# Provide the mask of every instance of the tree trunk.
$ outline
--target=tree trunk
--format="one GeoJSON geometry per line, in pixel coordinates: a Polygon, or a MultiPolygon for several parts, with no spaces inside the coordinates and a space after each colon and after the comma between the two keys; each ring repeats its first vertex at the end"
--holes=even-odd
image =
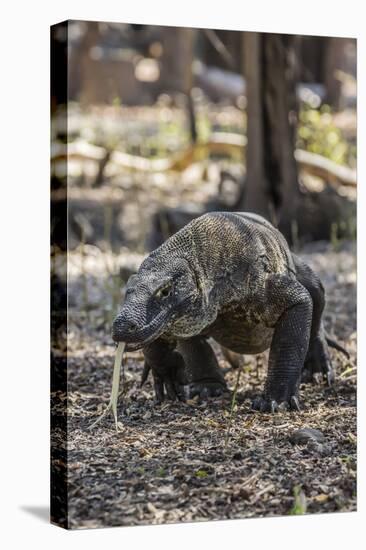
{"type": "Polygon", "coordinates": [[[248,121],[248,128],[246,191],[243,198],[243,209],[261,214],[280,227],[285,233],[289,235],[292,220],[296,207],[299,193],[296,162],[294,158],[294,130],[296,123],[296,101],[293,58],[294,52],[292,37],[286,35],[254,33],[244,33],[244,71],[247,83],[248,121]]]}
{"type": "Polygon", "coordinates": [[[188,28],[165,27],[162,36],[163,53],[161,61],[161,75],[159,84],[167,93],[176,92],[183,93],[186,97],[187,120],[192,142],[195,142],[197,135],[194,108],[191,96],[191,92],[193,79],[192,68],[196,30],[188,28]]]}
{"type": "Polygon", "coordinates": [[[243,210],[253,211],[270,219],[271,199],[265,176],[264,161],[264,119],[262,93],[263,80],[262,77],[262,45],[261,34],[257,33],[244,33],[243,38],[243,43],[244,73],[247,85],[247,136],[248,138],[246,156],[246,177],[245,184],[246,190],[243,197],[243,210]]]}
{"type": "Polygon", "coordinates": [[[335,109],[338,110],[340,106],[341,90],[341,81],[337,74],[337,70],[342,68],[343,46],[344,48],[343,40],[336,38],[328,38],[327,40],[324,64],[325,77],[324,77],[326,89],[326,102],[335,109]]]}
{"type": "Polygon", "coordinates": [[[327,38],[324,60],[324,81],[326,88],[326,102],[336,110],[340,110],[346,107],[342,101],[342,81],[344,81],[344,72],[356,79],[356,56],[355,54],[356,44],[354,39],[344,38],[333,38],[327,38]]]}

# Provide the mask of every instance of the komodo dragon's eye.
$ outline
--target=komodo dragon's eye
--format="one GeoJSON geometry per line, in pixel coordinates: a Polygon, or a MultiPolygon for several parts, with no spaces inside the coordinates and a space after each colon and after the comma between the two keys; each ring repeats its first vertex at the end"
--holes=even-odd
{"type": "Polygon", "coordinates": [[[164,299],[167,298],[172,295],[173,290],[173,286],[172,283],[169,283],[161,287],[155,292],[155,296],[160,299],[160,298],[164,299]]]}

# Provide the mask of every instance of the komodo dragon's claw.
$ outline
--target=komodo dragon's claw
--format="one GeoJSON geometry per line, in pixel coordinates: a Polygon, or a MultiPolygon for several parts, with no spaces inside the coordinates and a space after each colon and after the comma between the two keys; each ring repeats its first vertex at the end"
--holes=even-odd
{"type": "Polygon", "coordinates": [[[316,342],[313,347],[306,360],[301,376],[301,382],[306,383],[312,383],[318,385],[322,384],[325,379],[330,387],[335,379],[335,375],[330,356],[328,351],[324,342],[316,342]]]}
{"type": "Polygon", "coordinates": [[[290,397],[289,401],[282,401],[279,403],[273,399],[269,399],[263,396],[260,396],[254,399],[252,403],[252,408],[260,412],[270,413],[274,413],[282,411],[290,410],[300,412],[301,410],[298,397],[294,395],[290,397]]]}
{"type": "Polygon", "coordinates": [[[185,395],[186,399],[192,399],[197,396],[204,401],[208,398],[221,396],[228,391],[226,385],[216,381],[207,381],[199,382],[195,382],[185,386],[185,395]]]}

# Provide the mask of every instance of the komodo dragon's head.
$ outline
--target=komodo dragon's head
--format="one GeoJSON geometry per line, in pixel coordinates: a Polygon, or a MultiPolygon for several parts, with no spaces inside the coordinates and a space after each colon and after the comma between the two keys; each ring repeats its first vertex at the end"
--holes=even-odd
{"type": "Polygon", "coordinates": [[[129,350],[136,350],[164,335],[172,337],[188,337],[197,334],[212,321],[212,312],[208,305],[207,295],[200,284],[196,275],[186,259],[170,254],[161,255],[152,253],[142,264],[137,274],[131,276],[126,286],[125,298],[121,310],[113,322],[112,337],[116,342],[125,341],[129,350]]]}

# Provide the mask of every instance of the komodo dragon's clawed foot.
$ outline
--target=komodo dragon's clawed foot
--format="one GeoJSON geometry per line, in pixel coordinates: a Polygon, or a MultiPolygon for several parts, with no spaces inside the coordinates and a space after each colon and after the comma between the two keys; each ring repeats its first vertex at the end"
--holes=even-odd
{"type": "Polygon", "coordinates": [[[164,379],[164,381],[155,376],[154,379],[155,401],[156,404],[160,404],[167,399],[173,401],[177,400],[182,401],[190,400],[197,397],[203,400],[210,398],[222,396],[223,394],[228,393],[227,387],[220,383],[215,381],[194,382],[189,384],[182,385],[173,380],[164,379]]]}
{"type": "Polygon", "coordinates": [[[153,373],[154,382],[155,402],[156,404],[160,404],[166,399],[173,401],[185,401],[184,386],[178,382],[174,376],[165,375],[163,378],[155,373],[153,373]]]}
{"type": "Polygon", "coordinates": [[[196,381],[185,386],[185,395],[186,399],[192,399],[197,396],[202,399],[214,397],[219,397],[228,392],[226,385],[216,381],[196,381]]]}
{"type": "Polygon", "coordinates": [[[272,413],[289,410],[300,412],[300,406],[298,398],[296,395],[292,395],[288,401],[281,401],[279,402],[274,399],[269,398],[264,396],[260,396],[254,399],[252,403],[252,409],[262,412],[267,412],[272,413]]]}
{"type": "Polygon", "coordinates": [[[177,350],[165,342],[155,342],[144,349],[145,363],[141,379],[141,386],[146,381],[151,370],[154,384],[155,401],[158,405],[166,399],[183,401],[191,399],[197,396],[202,399],[220,396],[227,390],[226,383],[212,348],[203,337],[195,337],[178,343],[177,350]]]}
{"type": "Polygon", "coordinates": [[[304,366],[301,377],[301,382],[306,383],[311,383],[320,384],[324,379],[328,384],[329,386],[332,385],[335,379],[335,375],[329,353],[328,347],[325,341],[319,339],[313,344],[309,350],[304,366]]]}

